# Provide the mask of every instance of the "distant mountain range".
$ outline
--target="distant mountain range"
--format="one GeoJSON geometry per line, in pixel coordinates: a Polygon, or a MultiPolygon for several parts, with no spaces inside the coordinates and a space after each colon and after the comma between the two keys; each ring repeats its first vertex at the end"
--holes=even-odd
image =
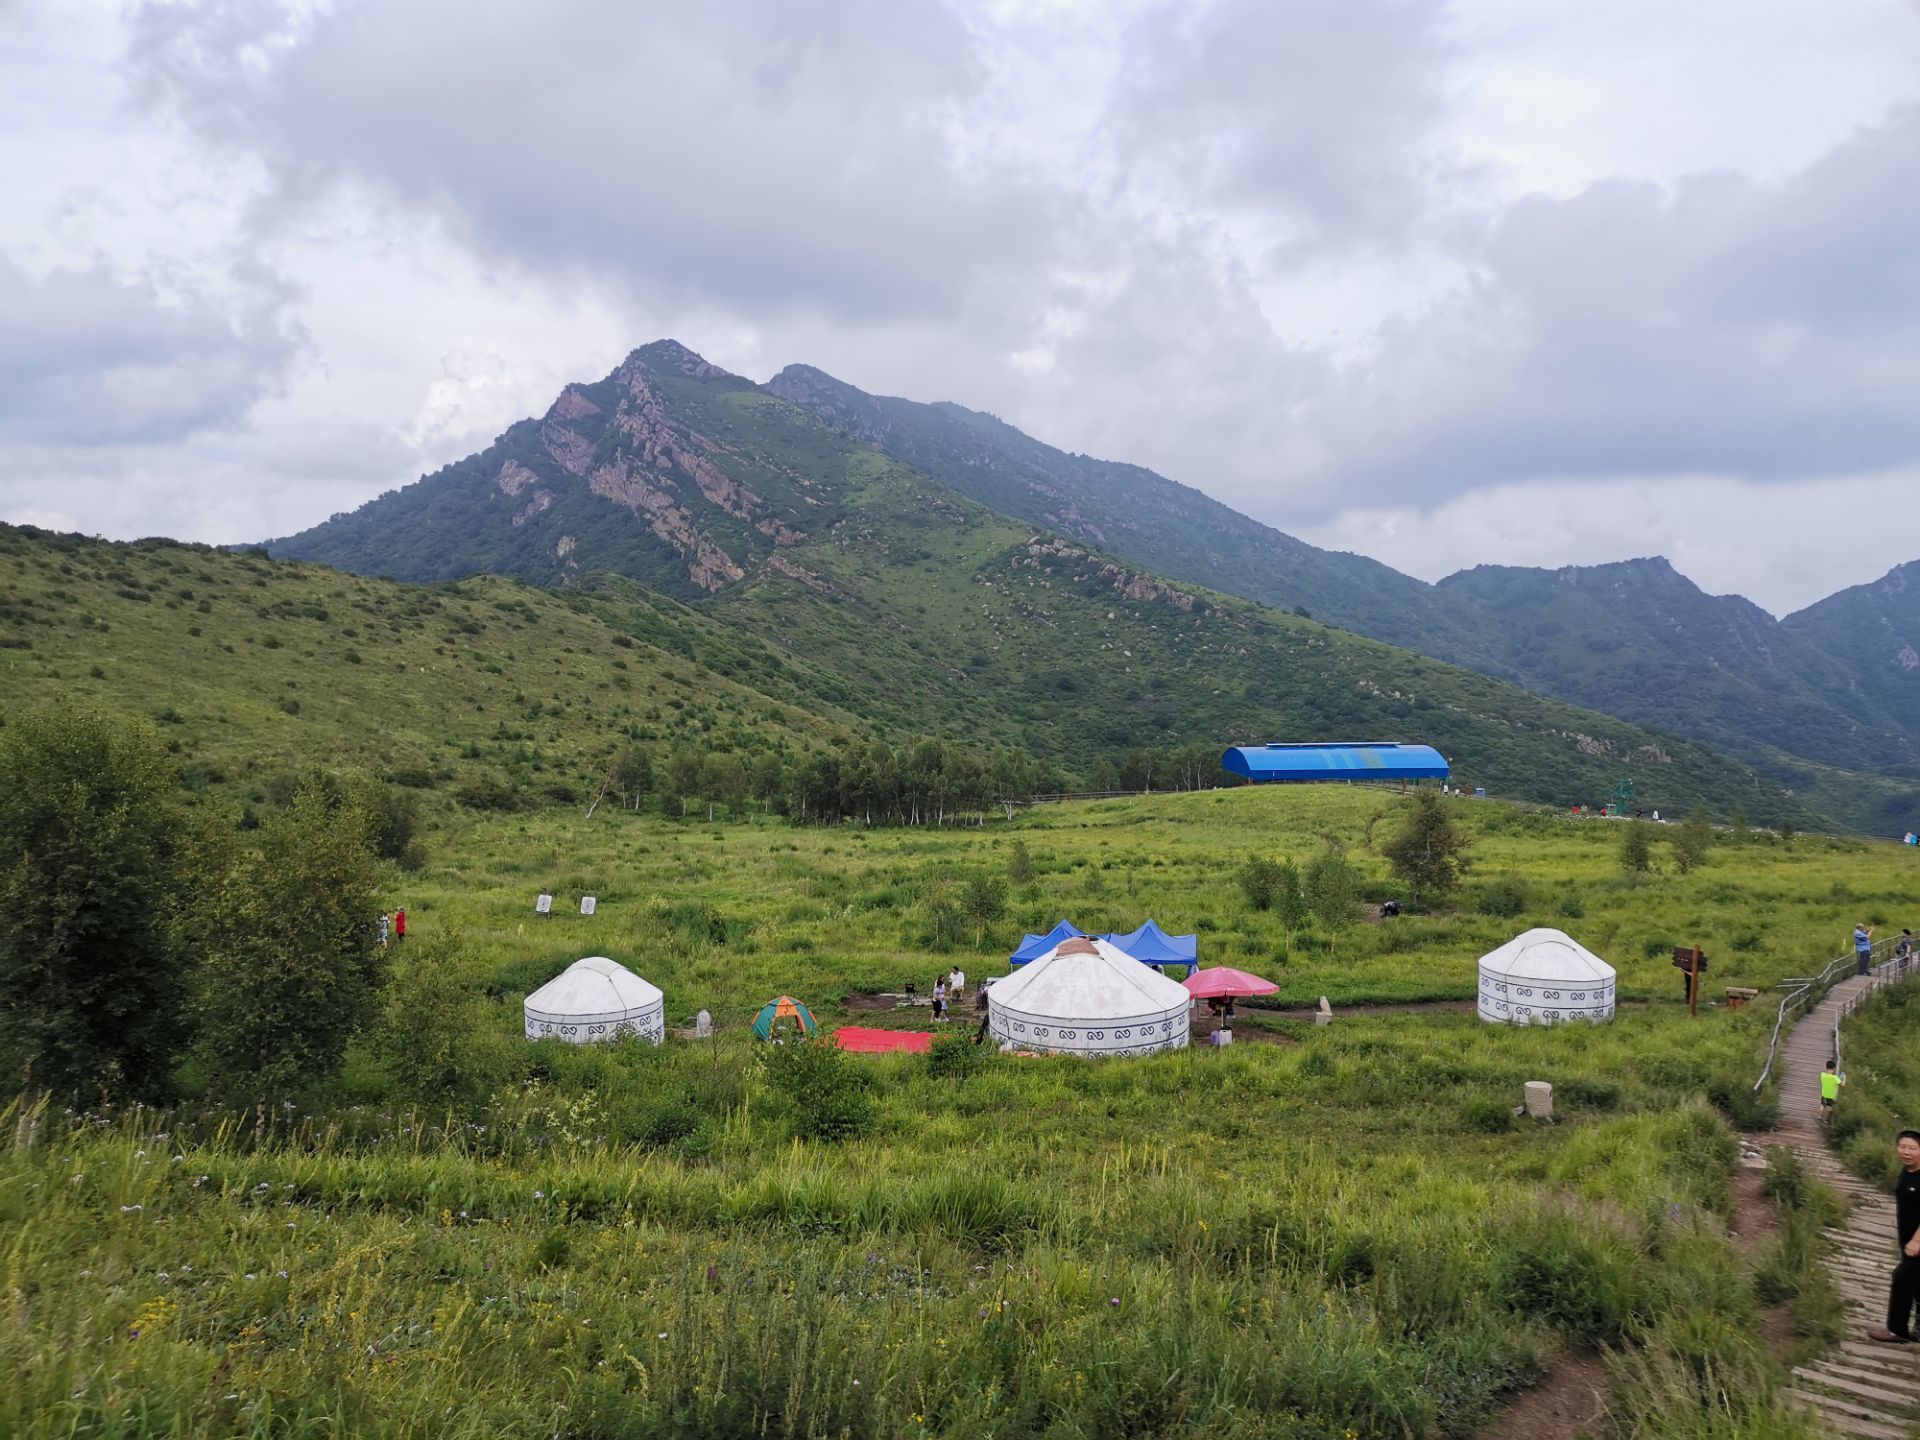
{"type": "Polygon", "coordinates": [[[1310,736],[1409,735],[1443,744],[1471,777],[1547,800],[1590,800],[1630,771],[1647,794],[1796,813],[1877,831],[1920,821],[1920,593],[1903,570],[1779,622],[1742,599],[1708,597],[1659,559],[1556,571],[1480,567],[1431,586],[1370,559],[1309,546],[1146,469],[1063,453],[977,411],[870,395],[807,366],[788,367],[764,387],[725,373],[674,341],[645,346],[602,381],[569,385],[542,418],[518,422],[485,451],[271,547],[274,553],[413,582],[497,573],[595,596],[613,574],[682,600],[846,676],[851,707],[936,730],[943,716],[1072,763],[1132,746],[1310,736]],[[1699,741],[1737,759],[1735,766],[1668,737],[1699,741]]]}

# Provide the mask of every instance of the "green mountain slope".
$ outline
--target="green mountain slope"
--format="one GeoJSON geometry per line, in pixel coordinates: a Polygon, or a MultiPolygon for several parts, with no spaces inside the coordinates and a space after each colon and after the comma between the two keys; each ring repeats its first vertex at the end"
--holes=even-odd
{"type": "MultiPolygon", "coordinates": [[[[1485,566],[1430,586],[1364,557],[1319,550],[1146,469],[1060,452],[979,411],[868,394],[810,366],[794,365],[774,377],[767,387],[842,430],[1001,512],[1046,527],[1159,573],[1286,608],[1575,703],[1734,752],[1861,827],[1881,829],[1889,817],[1920,809],[1902,798],[1920,755],[1920,707],[1906,697],[1905,672],[1885,668],[1901,645],[1866,644],[1856,664],[1851,643],[1815,644],[1739,597],[1709,597],[1661,560],[1555,571],[1485,566]]],[[[1867,618],[1875,636],[1912,635],[1916,626],[1867,618]]]]}
{"type": "Polygon", "coordinates": [[[1500,792],[1560,802],[1592,801],[1631,771],[1650,803],[1676,808],[1701,800],[1804,823],[1819,814],[1745,768],[1705,750],[1268,608],[1171,583],[989,510],[669,341],[640,349],[601,385],[570,387],[539,427],[518,426],[485,454],[275,547],[278,552],[411,578],[438,578],[463,565],[564,582],[612,626],[644,595],[631,581],[705,593],[696,609],[730,633],[771,644],[844,682],[847,707],[879,724],[1016,744],[1077,771],[1134,747],[1233,743],[1268,739],[1410,737],[1441,744],[1467,779],[1500,792]],[[592,578],[583,547],[592,531],[633,543],[640,564],[604,566],[627,581],[592,578]],[[434,523],[415,527],[414,544],[389,544],[431,505],[434,523]]]}
{"type": "Polygon", "coordinates": [[[1846,589],[1783,619],[1782,629],[1844,668],[1865,699],[1912,725],[1920,724],[1920,561],[1897,566],[1876,582],[1846,589]]]}
{"type": "Polygon", "coordinates": [[[1251,519],[1200,492],[1142,467],[1071,454],[1042,443],[990,415],[949,403],[928,404],[868,394],[811,366],[791,365],[766,386],[837,428],[991,508],[1166,576],[1290,610],[1379,639],[1483,669],[1478,638],[1432,587],[1368,557],[1320,549],[1251,519]]]}
{"type": "Polygon", "coordinates": [[[1920,743],[1886,707],[1855,683],[1850,663],[1737,596],[1709,597],[1664,560],[1656,558],[1560,570],[1483,566],[1448,577],[1438,587],[1497,621],[1485,632],[1498,640],[1497,660],[1534,688],[1663,729],[1694,736],[1764,764],[1783,751],[1830,765],[1876,773],[1892,773],[1920,761],[1920,743]]]}

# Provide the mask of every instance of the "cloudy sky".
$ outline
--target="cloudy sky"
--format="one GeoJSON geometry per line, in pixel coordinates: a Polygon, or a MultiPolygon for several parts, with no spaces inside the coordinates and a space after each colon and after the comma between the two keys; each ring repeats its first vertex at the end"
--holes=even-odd
{"type": "Polygon", "coordinates": [[[298,530],[464,454],[644,341],[667,334],[756,380],[803,360],[868,389],[984,408],[1061,447],[1147,464],[1315,543],[1367,552],[1428,579],[1481,562],[1558,565],[1663,553],[1700,584],[1784,612],[1920,555],[1920,6],[1912,0],[1619,0],[1583,7],[1510,0],[704,0],[699,6],[630,0],[262,0],[0,0],[0,518],[104,534],[244,541],[298,530]]]}

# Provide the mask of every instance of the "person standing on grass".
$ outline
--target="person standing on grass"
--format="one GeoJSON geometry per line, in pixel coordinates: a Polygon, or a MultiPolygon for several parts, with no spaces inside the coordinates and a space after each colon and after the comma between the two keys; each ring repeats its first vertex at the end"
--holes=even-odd
{"type": "Polygon", "coordinates": [[[1864,976],[1870,973],[1872,962],[1872,942],[1873,928],[1863,921],[1856,925],[1853,937],[1858,966],[1857,975],[1864,976]]]}
{"type": "Polygon", "coordinates": [[[1830,1116],[1834,1110],[1840,1090],[1846,1083],[1844,1076],[1837,1071],[1837,1061],[1829,1059],[1820,1077],[1821,1114],[1823,1118],[1830,1116]]]}
{"type": "Polygon", "coordinates": [[[944,1021],[945,1017],[948,990],[945,976],[937,976],[932,988],[932,1018],[937,1022],[944,1021]]]}
{"type": "Polygon", "coordinates": [[[395,909],[394,918],[394,938],[396,942],[405,940],[406,934],[406,913],[403,907],[395,909]]]}
{"type": "Polygon", "coordinates": [[[1902,1169],[1895,1186],[1896,1224],[1899,1254],[1890,1282],[1889,1304],[1886,1325],[1868,1330],[1869,1338],[1887,1344],[1913,1343],[1912,1317],[1915,1305],[1920,1302],[1920,1132],[1904,1130],[1899,1135],[1895,1145],[1902,1169]]]}
{"type": "Polygon", "coordinates": [[[391,922],[391,916],[383,911],[379,918],[378,927],[378,944],[383,951],[388,948],[391,922]]]}

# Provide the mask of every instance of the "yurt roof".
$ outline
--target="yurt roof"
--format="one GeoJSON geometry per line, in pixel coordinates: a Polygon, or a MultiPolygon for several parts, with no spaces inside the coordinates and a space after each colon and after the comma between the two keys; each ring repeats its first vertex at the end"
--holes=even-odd
{"type": "Polygon", "coordinates": [[[1015,974],[995,981],[990,992],[990,1004],[1027,1015],[1077,1021],[1121,1020],[1160,1014],[1190,1006],[1192,998],[1183,986],[1134,959],[1106,940],[1078,936],[1065,941],[1015,974]]]}
{"type": "Polygon", "coordinates": [[[544,1015],[590,1020],[624,1017],[663,1004],[663,991],[608,957],[584,957],[526,998],[525,1006],[529,1011],[544,1015]]]}
{"type": "Polygon", "coordinates": [[[1537,928],[1525,932],[1483,957],[1479,963],[1481,971],[1500,976],[1531,980],[1576,982],[1613,979],[1615,974],[1614,968],[1559,929],[1537,928]]]}

